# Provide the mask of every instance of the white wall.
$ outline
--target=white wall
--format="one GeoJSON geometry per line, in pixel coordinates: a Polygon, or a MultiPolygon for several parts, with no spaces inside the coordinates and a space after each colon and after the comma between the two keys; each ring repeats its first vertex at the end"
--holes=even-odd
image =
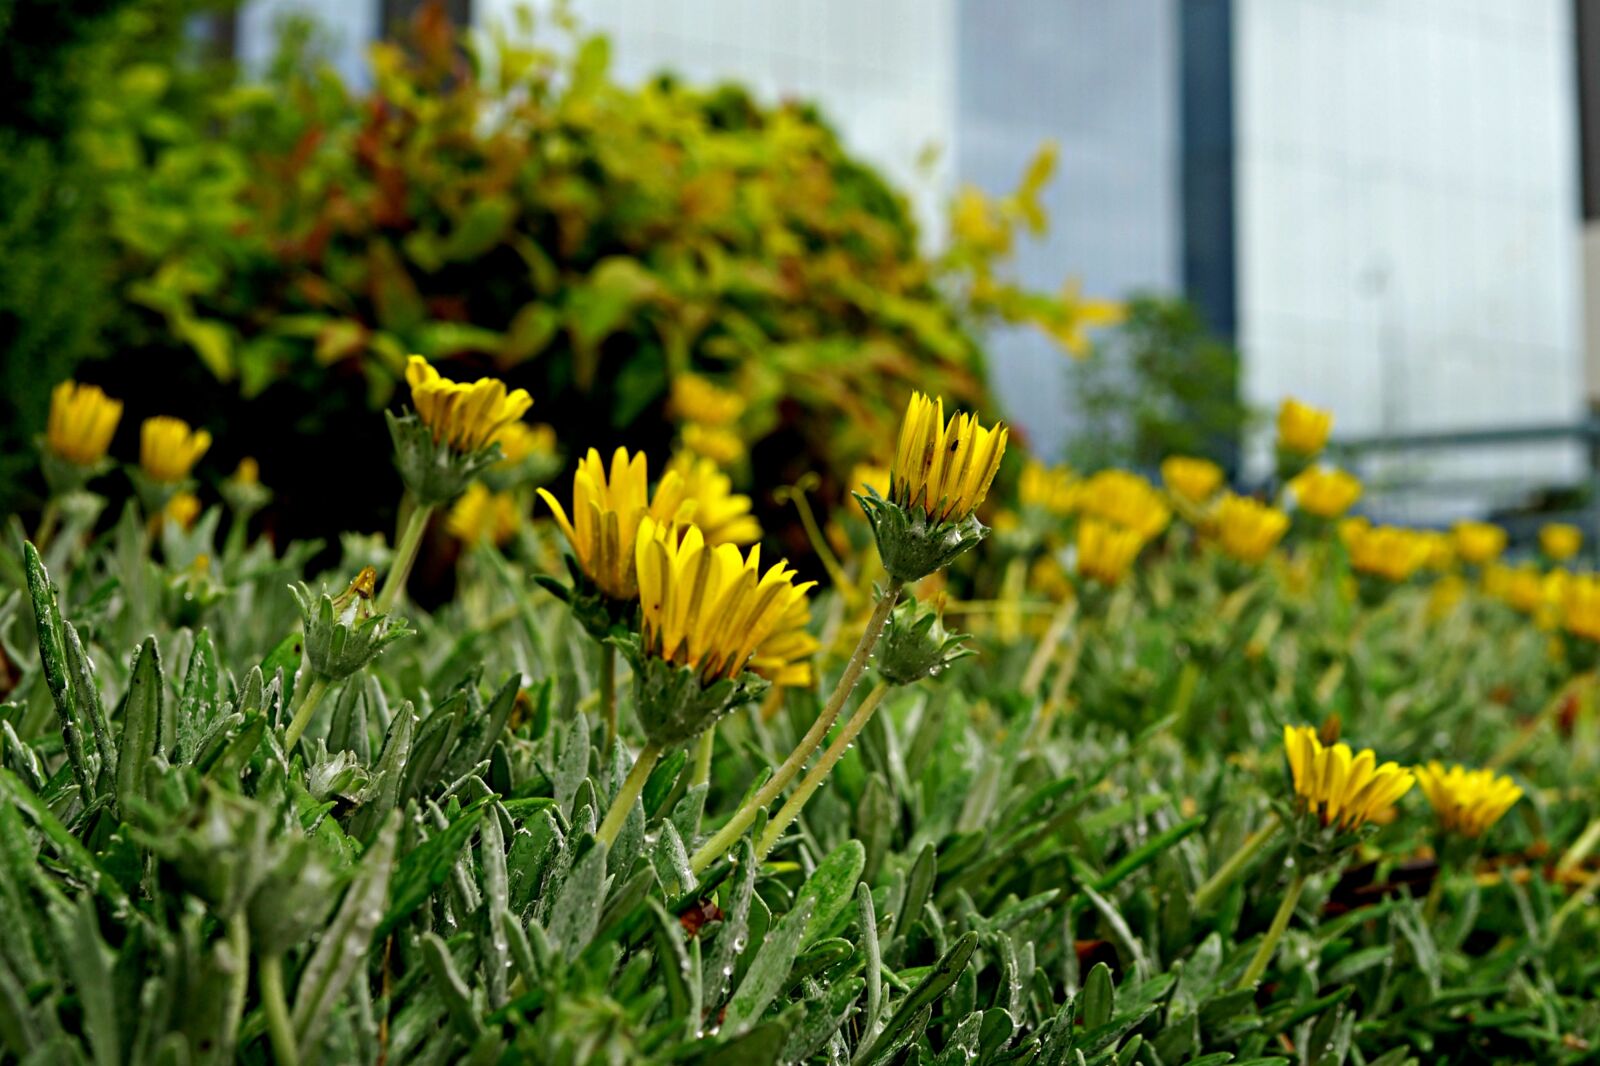
{"type": "MultiPolygon", "coordinates": [[[[1567,0],[1237,0],[1235,53],[1240,336],[1248,397],[1266,407],[1289,393],[1335,410],[1338,436],[1573,420],[1583,409],[1573,28],[1567,0]]],[[[1576,450],[1543,446],[1428,460],[1435,474],[1492,479],[1520,476],[1535,483],[1577,475],[1576,450]]]]}
{"type": "Polygon", "coordinates": [[[270,62],[277,48],[281,20],[292,17],[311,19],[319,28],[317,41],[348,84],[360,87],[369,85],[368,49],[377,32],[379,0],[339,0],[331,3],[326,0],[245,0],[238,9],[238,57],[248,70],[261,70],[270,62]]]}

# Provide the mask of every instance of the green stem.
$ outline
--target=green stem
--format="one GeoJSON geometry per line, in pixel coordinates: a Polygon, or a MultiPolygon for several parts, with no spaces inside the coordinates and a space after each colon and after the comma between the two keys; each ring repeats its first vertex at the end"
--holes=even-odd
{"type": "Polygon", "coordinates": [[[790,754],[761,789],[736,811],[726,824],[691,857],[691,870],[698,875],[732,846],[755,820],[759,812],[767,807],[795,777],[806,761],[821,745],[858,681],[903,587],[902,583],[891,580],[883,592],[834,690],[819,716],[790,754]]]}
{"type": "Polygon", "coordinates": [[[1435,877],[1425,901],[1423,911],[1423,919],[1430,926],[1438,913],[1443,898],[1446,878],[1446,871],[1442,863],[1436,871],[1435,877]]]}
{"type": "Polygon", "coordinates": [[[1244,871],[1281,827],[1281,821],[1274,815],[1267,823],[1246,838],[1239,848],[1196,892],[1193,898],[1192,911],[1197,915],[1203,915],[1212,908],[1232,884],[1244,871]]]}
{"type": "Polygon", "coordinates": [[[711,765],[715,742],[716,724],[714,723],[701,734],[696,747],[693,771],[689,784],[691,788],[709,783],[711,765]]]}
{"type": "Polygon", "coordinates": [[[407,581],[417,555],[433,506],[419,504],[412,508],[397,546],[392,564],[374,608],[378,614],[387,613],[393,608],[407,581]]]}
{"type": "Polygon", "coordinates": [[[1043,680],[1044,674],[1071,622],[1077,608],[1077,600],[1068,598],[1056,609],[1040,642],[1036,647],[1026,667],[1021,684],[1021,693],[1030,696],[1036,692],[1043,680]]]}
{"type": "Polygon", "coordinates": [[[1572,914],[1587,903],[1595,892],[1600,889],[1600,870],[1596,870],[1554,914],[1548,928],[1548,939],[1551,944],[1557,944],[1562,927],[1572,914]]]}
{"type": "Polygon", "coordinates": [[[1253,988],[1264,973],[1274,954],[1280,939],[1287,927],[1306,883],[1306,875],[1302,872],[1296,872],[1264,938],[1236,989],[1253,988]]]}
{"type": "Polygon", "coordinates": [[[609,847],[615,840],[626,821],[627,817],[662,753],[661,748],[654,744],[647,744],[639,753],[636,761],[613,801],[602,824],[595,835],[609,847]]]}
{"type": "Polygon", "coordinates": [[[613,647],[602,643],[599,647],[600,653],[599,676],[599,698],[605,726],[603,750],[609,760],[611,750],[617,738],[616,657],[613,647]]]}
{"type": "Polygon", "coordinates": [[[248,918],[244,909],[240,908],[227,920],[227,932],[229,951],[233,959],[235,968],[231,976],[221,1044],[224,1058],[234,1058],[236,1053],[237,1036],[247,997],[250,971],[249,934],[248,918]]]}
{"type": "Polygon", "coordinates": [[[1563,874],[1577,868],[1589,855],[1600,842],[1600,817],[1596,817],[1586,828],[1562,856],[1555,868],[1556,873],[1563,874]]]}
{"type": "Polygon", "coordinates": [[[258,964],[258,982],[270,1038],[278,1066],[298,1066],[298,1055],[283,987],[282,958],[279,954],[261,955],[258,964]]]}
{"type": "Polygon", "coordinates": [[[55,496],[51,496],[46,502],[41,512],[40,521],[34,537],[34,543],[41,551],[47,546],[59,523],[60,511],[59,504],[55,496]]]}
{"type": "Polygon", "coordinates": [[[291,751],[308,726],[313,715],[330,685],[329,678],[319,674],[313,676],[297,699],[297,706],[284,738],[284,753],[291,751]]]}
{"type": "Polygon", "coordinates": [[[880,681],[867,695],[818,762],[812,767],[796,790],[767,825],[756,851],[757,860],[764,858],[787,828],[798,816],[805,804],[845,753],[872,716],[888,690],[888,683],[880,681]]]}

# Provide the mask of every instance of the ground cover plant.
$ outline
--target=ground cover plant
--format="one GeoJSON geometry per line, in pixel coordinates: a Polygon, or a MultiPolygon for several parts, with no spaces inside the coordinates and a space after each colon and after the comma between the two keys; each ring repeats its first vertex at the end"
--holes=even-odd
{"type": "Polygon", "coordinates": [[[1590,1061],[1598,1035],[1594,672],[1600,640],[1600,579],[1578,572],[1579,530],[1547,527],[1540,559],[1509,563],[1496,527],[1409,531],[1347,517],[1361,485],[1318,461],[1329,417],[1290,401],[1279,416],[1279,487],[1263,499],[1234,496],[1208,461],[1171,456],[1158,485],[1121,469],[1081,476],[1016,456],[1003,427],[914,392],[884,468],[860,470],[853,499],[813,499],[794,489],[829,577],[816,586],[758,547],[749,501],[703,459],[600,452],[604,440],[562,442],[585,457],[570,482],[530,491],[545,469],[526,440],[530,396],[491,378],[457,384],[415,357],[388,421],[395,467],[342,473],[388,480],[403,501],[394,537],[346,536],[331,572],[304,574],[318,547],[251,537],[250,518],[271,496],[247,460],[207,504],[190,478],[210,435],[69,381],[56,388],[39,454],[52,499],[35,529],[11,518],[0,565],[0,909],[0,1059],[19,1062],[1353,1063],[1590,1061]],[[431,612],[408,603],[405,588],[431,522],[462,542],[455,597],[431,612]],[[139,421],[138,459],[119,467],[107,451],[121,420],[139,421]]]}

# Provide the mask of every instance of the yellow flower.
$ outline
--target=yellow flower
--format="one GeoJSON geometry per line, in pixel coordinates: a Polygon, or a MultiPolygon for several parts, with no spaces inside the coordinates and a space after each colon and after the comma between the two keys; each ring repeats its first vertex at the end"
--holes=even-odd
{"type": "Polygon", "coordinates": [[[164,517],[176,523],[180,529],[188,530],[192,528],[202,509],[202,504],[197,496],[189,492],[178,492],[171,497],[163,511],[164,517]]]}
{"type": "Polygon", "coordinates": [[[89,466],[104,458],[121,416],[124,404],[110,398],[97,386],[77,383],[69,380],[58,383],[53,389],[45,439],[47,448],[56,456],[78,466],[89,466]]]}
{"type": "Polygon", "coordinates": [[[684,448],[724,466],[737,462],[745,453],[745,442],[735,431],[717,426],[690,423],[682,426],[682,439],[684,448]]]}
{"type": "Polygon", "coordinates": [[[1258,563],[1271,553],[1289,527],[1289,517],[1284,512],[1248,497],[1229,494],[1223,498],[1217,512],[1216,530],[1220,546],[1227,555],[1241,562],[1258,563]]]}
{"type": "Polygon", "coordinates": [[[1546,588],[1544,577],[1536,567],[1526,565],[1515,567],[1492,566],[1485,574],[1485,590],[1502,598],[1517,611],[1530,615],[1534,614],[1544,605],[1546,588]]]}
{"type": "Polygon", "coordinates": [[[1333,418],[1331,412],[1312,407],[1292,398],[1286,398],[1280,408],[1277,421],[1278,445],[1282,450],[1306,456],[1319,454],[1325,445],[1331,429],[1333,418]]]}
{"type": "Polygon", "coordinates": [[[1171,519],[1171,512],[1160,493],[1144,478],[1126,471],[1112,469],[1099,472],[1082,482],[1078,495],[1078,509],[1082,514],[1107,521],[1137,533],[1142,540],[1149,540],[1166,529],[1171,519]]]}
{"type": "Polygon", "coordinates": [[[1469,770],[1457,764],[1447,769],[1439,761],[1430,761],[1427,765],[1414,768],[1417,781],[1443,829],[1470,838],[1479,837],[1496,823],[1523,795],[1523,790],[1510,779],[1489,769],[1469,770]]]}
{"type": "MultiPolygon", "coordinates": [[[[1428,560],[1429,546],[1426,538],[1412,530],[1397,527],[1396,526],[1348,526],[1349,535],[1345,540],[1352,568],[1358,572],[1377,576],[1392,582],[1403,582],[1412,577],[1428,560]]],[[[1347,528],[1341,527],[1341,536],[1345,534],[1347,528]]]]}
{"type": "Polygon", "coordinates": [[[547,424],[530,425],[521,421],[513,421],[503,426],[494,436],[492,440],[500,445],[502,457],[499,466],[508,467],[517,465],[533,455],[547,456],[553,455],[556,449],[556,437],[554,429],[547,424]]]}
{"type": "Polygon", "coordinates": [[[761,573],[759,545],[743,557],[733,544],[709,546],[695,526],[666,526],[647,516],[643,520],[634,551],[642,616],[642,643],[647,653],[676,665],[695,668],[704,684],[736,676],[746,668],[758,646],[791,619],[796,600],[802,601],[814,583],[793,584],[794,572],[781,562],[761,573]]]}
{"type": "Polygon", "coordinates": [[[1564,562],[1576,556],[1582,545],[1583,536],[1581,531],[1577,526],[1564,523],[1552,523],[1543,525],[1539,531],[1539,541],[1542,553],[1553,562],[1564,562]]]}
{"type": "Polygon", "coordinates": [[[1171,456],[1161,463],[1161,474],[1163,482],[1169,490],[1177,496],[1193,504],[1205,504],[1212,496],[1223,482],[1223,471],[1218,465],[1206,459],[1186,456],[1171,456]]]}
{"type": "Polygon", "coordinates": [[[1065,467],[1050,467],[1030,458],[1024,465],[1019,482],[1019,503],[1025,507],[1035,507],[1056,515],[1066,515],[1072,512],[1076,498],[1078,483],[1071,470],[1065,467]]]}
{"type": "Polygon", "coordinates": [[[1562,590],[1562,627],[1571,634],[1595,642],[1600,642],[1600,578],[1587,574],[1573,576],[1566,581],[1562,590]]]}
{"type": "Polygon", "coordinates": [[[1497,559],[1504,551],[1506,544],[1506,532],[1498,526],[1481,522],[1462,521],[1455,524],[1453,531],[1456,551],[1462,560],[1470,564],[1482,565],[1497,559]]]}
{"type": "Polygon", "coordinates": [[[813,675],[811,659],[821,644],[809,631],[811,613],[808,599],[802,596],[795,599],[767,636],[758,644],[748,667],[779,687],[806,687],[812,683],[813,675]]]}
{"type": "Polygon", "coordinates": [[[1453,569],[1456,562],[1456,544],[1453,537],[1437,530],[1427,530],[1415,533],[1423,547],[1424,567],[1442,573],[1453,569]]]}
{"type": "Polygon", "coordinates": [[[1080,283],[1077,279],[1068,279],[1057,298],[1058,312],[1048,324],[1047,332],[1075,358],[1086,358],[1092,347],[1088,331],[1120,325],[1127,315],[1126,307],[1118,301],[1083,297],[1080,283]]]}
{"type": "Polygon", "coordinates": [[[1078,574],[1109,586],[1120,582],[1143,547],[1146,540],[1136,531],[1091,517],[1079,521],[1076,540],[1078,574]]]}
{"type": "Polygon", "coordinates": [[[239,462],[235,470],[229,480],[242,485],[258,485],[260,481],[259,463],[252,457],[244,457],[239,462]]]}
{"type": "Polygon", "coordinates": [[[451,535],[469,545],[487,541],[497,546],[508,543],[515,534],[520,520],[520,509],[513,494],[493,492],[482,484],[475,482],[468,487],[452,506],[447,516],[446,527],[451,535]]]}
{"type": "Polygon", "coordinates": [[[141,427],[141,444],[140,461],[143,472],[153,481],[164,484],[177,483],[187,478],[193,467],[209,448],[212,438],[205,429],[194,430],[183,420],[162,416],[145,419],[141,427]]]}
{"type": "Polygon", "coordinates": [[[1009,434],[1003,425],[985,429],[973,415],[956,413],[945,422],[943,403],[915,391],[909,402],[901,428],[895,460],[891,469],[890,494],[893,502],[905,509],[920,508],[935,522],[965,521],[982,502],[999,467],[1009,434]]]}
{"type": "Polygon", "coordinates": [[[619,447],[613,454],[609,475],[598,450],[591,448],[574,473],[572,520],[552,494],[541,488],[538,495],[547,503],[573,550],[581,571],[612,600],[632,600],[637,594],[634,545],[642,522],[648,514],[659,522],[682,518],[683,490],[681,476],[669,470],[652,500],[648,491],[647,461],[642,453],[630,457],[626,449],[619,447]]]}
{"type": "Polygon", "coordinates": [[[1361,497],[1362,484],[1354,475],[1334,467],[1314,466],[1304,470],[1289,481],[1288,486],[1299,509],[1320,518],[1329,519],[1341,517],[1361,497]]]}
{"type": "Polygon", "coordinates": [[[851,491],[859,491],[869,487],[881,495],[886,495],[890,484],[890,473],[888,468],[874,463],[858,463],[852,469],[850,477],[851,491]]]}
{"type": "Polygon", "coordinates": [[[1336,825],[1345,830],[1356,829],[1388,808],[1409,791],[1415,781],[1413,774],[1391,761],[1378,766],[1374,751],[1368,749],[1353,755],[1350,747],[1342,742],[1326,748],[1310,726],[1293,727],[1285,725],[1284,742],[1296,792],[1303,810],[1316,814],[1324,826],[1336,825]]]}
{"type": "Polygon", "coordinates": [[[710,460],[679,452],[668,465],[668,471],[677,474],[681,481],[684,500],[693,505],[693,509],[685,517],[700,529],[709,544],[716,545],[724,543],[748,544],[761,538],[760,524],[751,513],[752,502],[749,496],[732,492],[732,480],[710,460]]]}
{"type": "Polygon", "coordinates": [[[489,377],[470,383],[460,383],[444,379],[422,356],[414,355],[407,361],[406,376],[417,415],[432,432],[434,439],[463,454],[470,454],[486,448],[503,428],[520,420],[532,404],[530,395],[523,388],[508,392],[505,383],[489,377]]]}
{"type": "Polygon", "coordinates": [[[725,426],[738,420],[746,408],[745,399],[736,392],[720,387],[704,377],[690,373],[682,373],[673,378],[671,389],[671,406],[677,420],[711,426],[725,426]]]}

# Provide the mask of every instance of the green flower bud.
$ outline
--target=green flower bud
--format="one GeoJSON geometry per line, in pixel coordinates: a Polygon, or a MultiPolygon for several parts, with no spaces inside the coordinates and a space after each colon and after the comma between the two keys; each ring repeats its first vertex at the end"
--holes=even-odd
{"type": "Polygon", "coordinates": [[[376,578],[375,571],[369,566],[359,574],[347,590],[336,597],[329,597],[325,590],[318,598],[302,583],[290,587],[301,609],[304,625],[304,661],[312,672],[333,681],[343,680],[367,666],[390,644],[410,634],[404,620],[373,612],[372,600],[376,578]]]}
{"type": "Polygon", "coordinates": [[[908,598],[892,612],[877,652],[877,671],[884,680],[895,685],[910,685],[927,677],[936,676],[952,663],[976,653],[962,645],[968,634],[948,632],[943,626],[937,610],[908,598]]]}
{"type": "Polygon", "coordinates": [[[961,520],[941,521],[933,520],[921,506],[907,508],[882,498],[873,488],[867,487],[866,494],[854,493],[872,527],[882,563],[891,577],[907,585],[946,567],[956,558],[981,542],[990,531],[971,513],[961,520]]]}
{"type": "Polygon", "coordinates": [[[693,666],[678,666],[644,651],[637,637],[611,638],[633,667],[636,711],[647,741],[665,750],[693,739],[737,707],[760,700],[770,685],[768,681],[748,671],[732,677],[720,678],[708,685],[702,682],[699,670],[693,666]]]}
{"type": "Polygon", "coordinates": [[[460,452],[450,446],[447,440],[435,440],[434,431],[415,414],[410,412],[398,416],[386,411],[386,418],[394,447],[396,465],[407,488],[421,506],[434,506],[448,502],[461,493],[472,480],[502,459],[499,445],[492,442],[485,447],[471,452],[460,452]]]}

